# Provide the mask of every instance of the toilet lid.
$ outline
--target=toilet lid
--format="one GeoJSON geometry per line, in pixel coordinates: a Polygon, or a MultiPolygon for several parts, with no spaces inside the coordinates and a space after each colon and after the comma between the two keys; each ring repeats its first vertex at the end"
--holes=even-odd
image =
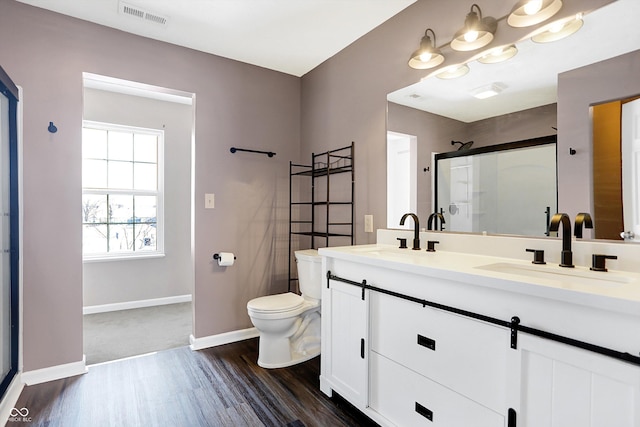
{"type": "Polygon", "coordinates": [[[302,296],[290,292],[286,293],[261,297],[251,300],[247,303],[247,308],[256,312],[280,312],[292,310],[297,308],[303,304],[304,300],[302,296]]]}

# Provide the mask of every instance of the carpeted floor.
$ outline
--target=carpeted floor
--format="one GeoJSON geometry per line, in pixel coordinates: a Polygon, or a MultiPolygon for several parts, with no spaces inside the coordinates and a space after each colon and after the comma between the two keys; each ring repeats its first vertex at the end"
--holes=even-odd
{"type": "Polygon", "coordinates": [[[192,306],[189,302],[134,309],[85,315],[83,323],[84,349],[87,365],[110,361],[152,352],[189,345],[189,336],[192,332],[192,306]]]}

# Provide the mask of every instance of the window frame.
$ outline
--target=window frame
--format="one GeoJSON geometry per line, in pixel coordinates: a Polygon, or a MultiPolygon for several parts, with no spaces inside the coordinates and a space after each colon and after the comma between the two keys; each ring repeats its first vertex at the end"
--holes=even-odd
{"type": "MultiPolygon", "coordinates": [[[[164,245],[164,172],[165,167],[164,150],[164,130],[119,124],[87,120],[83,120],[82,131],[86,128],[119,132],[127,132],[157,136],[157,190],[151,190],[96,188],[82,186],[82,195],[110,195],[153,196],[157,197],[156,225],[156,249],[152,251],[143,251],[139,252],[135,250],[128,252],[117,251],[100,253],[85,254],[83,247],[83,262],[93,262],[157,258],[165,256],[164,245]]],[[[85,223],[83,219],[83,235],[85,223]]],[[[81,157],[84,162],[84,152],[81,157]]],[[[96,224],[110,224],[106,222],[96,224]]]]}

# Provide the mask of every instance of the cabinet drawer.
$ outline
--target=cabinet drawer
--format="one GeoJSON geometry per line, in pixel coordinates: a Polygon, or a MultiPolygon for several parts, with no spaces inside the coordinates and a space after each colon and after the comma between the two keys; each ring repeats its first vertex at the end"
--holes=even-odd
{"type": "Polygon", "coordinates": [[[506,405],[506,396],[507,352],[511,351],[510,346],[509,330],[469,318],[435,309],[384,294],[371,293],[371,349],[423,375],[495,410],[501,411],[506,405]]]}
{"type": "Polygon", "coordinates": [[[429,426],[456,427],[460,426],[487,427],[504,427],[504,419],[502,415],[480,405],[372,351],[370,356],[371,372],[370,407],[396,425],[401,426],[429,426]]]}

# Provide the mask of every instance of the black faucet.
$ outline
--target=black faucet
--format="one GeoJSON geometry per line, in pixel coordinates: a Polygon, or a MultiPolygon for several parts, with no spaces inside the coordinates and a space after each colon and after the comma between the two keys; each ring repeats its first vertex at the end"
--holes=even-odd
{"type": "Polygon", "coordinates": [[[549,226],[549,231],[553,232],[557,232],[561,223],[562,223],[563,231],[562,238],[563,246],[561,254],[561,261],[560,266],[563,267],[573,268],[571,245],[571,225],[569,217],[566,213],[555,213],[551,219],[549,226]]]}
{"type": "Polygon", "coordinates": [[[583,238],[583,224],[585,228],[593,229],[593,222],[591,217],[589,213],[578,213],[575,219],[574,226],[574,234],[576,238],[583,238]]]}
{"type": "Polygon", "coordinates": [[[400,225],[404,225],[406,218],[410,216],[413,218],[414,222],[414,234],[413,245],[412,249],[415,250],[420,250],[419,227],[419,219],[417,215],[413,213],[407,213],[402,216],[402,217],[400,221],[400,225]]]}
{"type": "Polygon", "coordinates": [[[430,215],[428,219],[427,230],[434,230],[433,226],[435,226],[435,230],[439,229],[437,223],[439,218],[441,222],[441,225],[445,224],[445,219],[442,213],[435,212],[431,214],[430,215]]]}

